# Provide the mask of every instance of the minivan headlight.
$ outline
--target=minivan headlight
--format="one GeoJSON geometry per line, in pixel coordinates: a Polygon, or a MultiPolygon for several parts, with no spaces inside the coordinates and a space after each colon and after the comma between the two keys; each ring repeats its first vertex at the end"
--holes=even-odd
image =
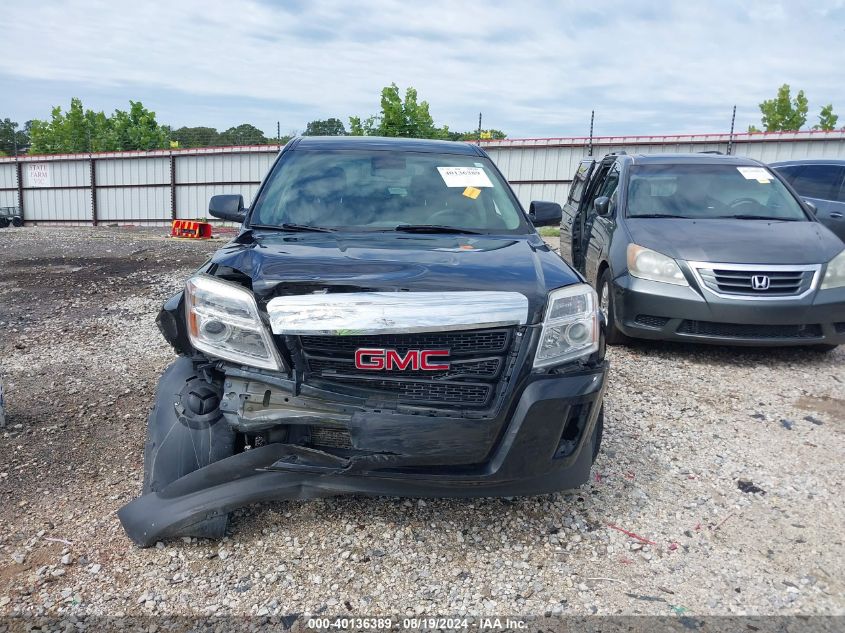
{"type": "Polygon", "coordinates": [[[185,309],[188,333],[192,346],[210,356],[264,369],[281,370],[284,365],[262,320],[253,294],[243,287],[208,276],[200,274],[187,280],[185,291],[185,309]]]}
{"type": "Polygon", "coordinates": [[[598,302],[596,292],[587,284],[578,284],[550,291],[541,335],[533,366],[537,368],[558,364],[591,354],[598,350],[599,340],[598,302]]]}
{"type": "Polygon", "coordinates": [[[824,277],[821,284],[821,289],[831,289],[845,286],[845,250],[843,250],[828,263],[824,277]]]}
{"type": "Polygon", "coordinates": [[[634,244],[629,244],[627,248],[627,265],[629,273],[635,277],[660,282],[688,286],[688,283],[676,261],[672,258],[656,251],[634,244]]]}

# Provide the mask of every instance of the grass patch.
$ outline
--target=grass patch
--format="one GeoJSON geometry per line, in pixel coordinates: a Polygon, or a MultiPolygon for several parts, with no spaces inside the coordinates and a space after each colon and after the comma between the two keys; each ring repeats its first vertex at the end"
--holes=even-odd
{"type": "Polygon", "coordinates": [[[539,234],[544,237],[559,237],[560,233],[559,227],[554,227],[548,226],[546,227],[540,227],[538,230],[539,234]]]}

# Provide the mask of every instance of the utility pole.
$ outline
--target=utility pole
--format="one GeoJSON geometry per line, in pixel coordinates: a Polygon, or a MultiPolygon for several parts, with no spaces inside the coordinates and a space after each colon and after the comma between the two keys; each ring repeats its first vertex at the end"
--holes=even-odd
{"type": "Polygon", "coordinates": [[[593,156],[593,141],[594,119],[595,112],[593,109],[591,112],[589,139],[588,152],[588,156],[593,156]]]}
{"type": "Polygon", "coordinates": [[[734,104],[733,109],[729,138],[727,149],[727,155],[731,155],[732,151],[734,130],[735,123],[736,107],[734,104]]]}
{"type": "Polygon", "coordinates": [[[481,141],[482,127],[482,114],[480,111],[479,115],[478,126],[478,138],[477,143],[479,146],[481,141]]]}

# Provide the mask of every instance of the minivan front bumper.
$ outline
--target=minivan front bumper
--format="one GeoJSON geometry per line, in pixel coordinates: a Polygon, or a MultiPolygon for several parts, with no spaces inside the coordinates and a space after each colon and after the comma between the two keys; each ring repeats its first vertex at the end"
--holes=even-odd
{"type": "MultiPolygon", "coordinates": [[[[212,463],[180,478],[158,492],[149,493],[127,504],[117,513],[130,539],[144,547],[164,538],[188,534],[192,525],[251,503],[287,499],[305,499],[346,494],[424,497],[476,497],[538,495],[576,487],[586,482],[599,440],[596,431],[606,384],[607,364],[603,363],[564,374],[531,374],[515,391],[503,414],[506,418],[487,455],[478,464],[429,466],[433,446],[456,446],[475,436],[465,426],[491,424],[495,421],[418,416],[413,422],[398,416],[373,411],[364,416],[353,416],[349,422],[351,437],[372,437],[389,450],[368,452],[350,457],[290,444],[272,443],[212,463]],[[420,457],[421,466],[414,466],[415,455],[420,457]]],[[[176,371],[173,380],[181,379],[176,371]]]]}
{"type": "Polygon", "coordinates": [[[625,273],[612,282],[616,311],[617,325],[624,334],[635,338],[750,346],[831,345],[845,344],[845,288],[817,290],[800,299],[778,300],[753,300],[722,297],[709,292],[701,293],[691,286],[682,286],[640,279],[625,273]]]}

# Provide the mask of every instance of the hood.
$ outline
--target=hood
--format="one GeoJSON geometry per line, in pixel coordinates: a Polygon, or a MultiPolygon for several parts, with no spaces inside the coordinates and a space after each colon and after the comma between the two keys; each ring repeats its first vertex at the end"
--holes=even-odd
{"type": "Polygon", "coordinates": [[[750,264],[817,264],[826,263],[842,250],[842,244],[835,235],[818,222],[772,221],[729,219],[700,220],[656,218],[626,218],[626,224],[633,242],[675,258],[689,261],[750,264]]]}
{"type": "Polygon", "coordinates": [[[415,235],[399,233],[356,234],[247,232],[213,255],[210,264],[239,271],[251,279],[253,292],[262,300],[284,294],[306,294],[322,288],[337,291],[403,291],[420,292],[490,290],[519,292],[529,299],[529,323],[541,322],[548,292],[553,289],[581,282],[581,278],[536,235],[493,236],[479,235],[415,235]]]}

